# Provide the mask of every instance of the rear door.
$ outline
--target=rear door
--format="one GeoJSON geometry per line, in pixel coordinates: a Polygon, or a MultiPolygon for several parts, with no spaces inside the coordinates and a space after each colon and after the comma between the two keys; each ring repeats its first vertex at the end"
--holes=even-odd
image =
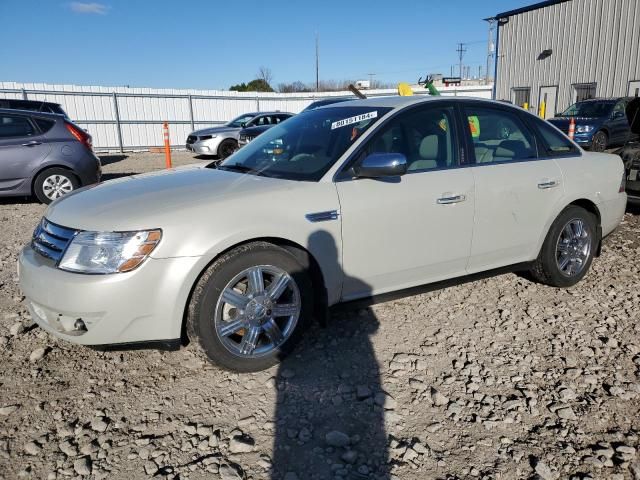
{"type": "Polygon", "coordinates": [[[535,136],[523,121],[524,114],[513,108],[470,101],[462,104],[463,118],[468,122],[467,137],[473,146],[472,150],[476,164],[471,168],[475,182],[476,211],[470,259],[468,266],[469,273],[490,269],[534,259],[537,255],[536,248],[540,237],[556,204],[563,195],[562,173],[555,161],[540,150],[535,136]]]}
{"type": "Polygon", "coordinates": [[[0,191],[9,191],[19,187],[32,173],[34,166],[43,161],[50,151],[50,145],[44,142],[43,136],[37,126],[28,115],[0,113],[0,191]]]}

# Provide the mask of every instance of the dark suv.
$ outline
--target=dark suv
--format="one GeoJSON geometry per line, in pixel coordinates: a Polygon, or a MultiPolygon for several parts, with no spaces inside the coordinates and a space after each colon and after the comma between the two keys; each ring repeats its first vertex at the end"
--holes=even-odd
{"type": "Polygon", "coordinates": [[[568,133],[571,118],[574,118],[576,127],[574,141],[584,147],[599,152],[611,147],[621,145],[630,140],[632,135],[625,112],[626,106],[633,98],[621,97],[623,98],[599,99],[590,99],[575,103],[566,110],[548,121],[566,133],[568,133]]]}
{"type": "Polygon", "coordinates": [[[83,186],[96,183],[100,180],[101,170],[100,159],[92,152],[92,139],[89,134],[62,115],[22,110],[0,109],[0,196],[27,196],[34,195],[42,202],[47,204],[63,195],[83,186]]]}

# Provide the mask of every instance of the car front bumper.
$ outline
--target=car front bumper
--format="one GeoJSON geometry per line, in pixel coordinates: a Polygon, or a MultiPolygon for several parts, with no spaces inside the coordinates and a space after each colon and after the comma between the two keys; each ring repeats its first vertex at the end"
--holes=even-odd
{"type": "Polygon", "coordinates": [[[45,330],[60,338],[83,345],[103,345],[176,339],[180,337],[183,315],[190,284],[189,274],[200,257],[184,257],[164,259],[148,259],[136,270],[126,273],[103,275],[90,275],[66,272],[55,267],[54,261],[37,254],[29,244],[21,251],[18,262],[19,283],[34,321],[45,330]],[[75,327],[77,320],[82,320],[86,329],[79,330],[75,327]]]}
{"type": "Polygon", "coordinates": [[[220,138],[214,138],[205,140],[202,141],[198,141],[194,143],[188,143],[185,145],[187,150],[197,154],[206,155],[217,155],[218,147],[222,139],[220,138]]]}

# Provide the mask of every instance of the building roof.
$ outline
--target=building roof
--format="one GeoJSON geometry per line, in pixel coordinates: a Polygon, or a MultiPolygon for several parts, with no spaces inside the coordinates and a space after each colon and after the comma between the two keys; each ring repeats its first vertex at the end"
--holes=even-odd
{"type": "Polygon", "coordinates": [[[495,19],[507,18],[516,15],[531,11],[562,3],[566,2],[571,0],[547,0],[538,3],[512,10],[497,14],[494,18],[495,19]]]}

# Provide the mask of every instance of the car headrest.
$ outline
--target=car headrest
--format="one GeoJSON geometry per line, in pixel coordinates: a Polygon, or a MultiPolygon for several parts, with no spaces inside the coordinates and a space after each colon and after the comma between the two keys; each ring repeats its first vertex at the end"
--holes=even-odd
{"type": "Polygon", "coordinates": [[[498,157],[513,158],[517,156],[522,157],[526,156],[527,152],[527,149],[523,141],[518,140],[503,140],[496,149],[494,157],[498,157]]]}
{"type": "Polygon", "coordinates": [[[420,158],[434,160],[438,158],[439,148],[439,138],[436,134],[431,134],[424,137],[420,144],[419,151],[420,158]]]}

